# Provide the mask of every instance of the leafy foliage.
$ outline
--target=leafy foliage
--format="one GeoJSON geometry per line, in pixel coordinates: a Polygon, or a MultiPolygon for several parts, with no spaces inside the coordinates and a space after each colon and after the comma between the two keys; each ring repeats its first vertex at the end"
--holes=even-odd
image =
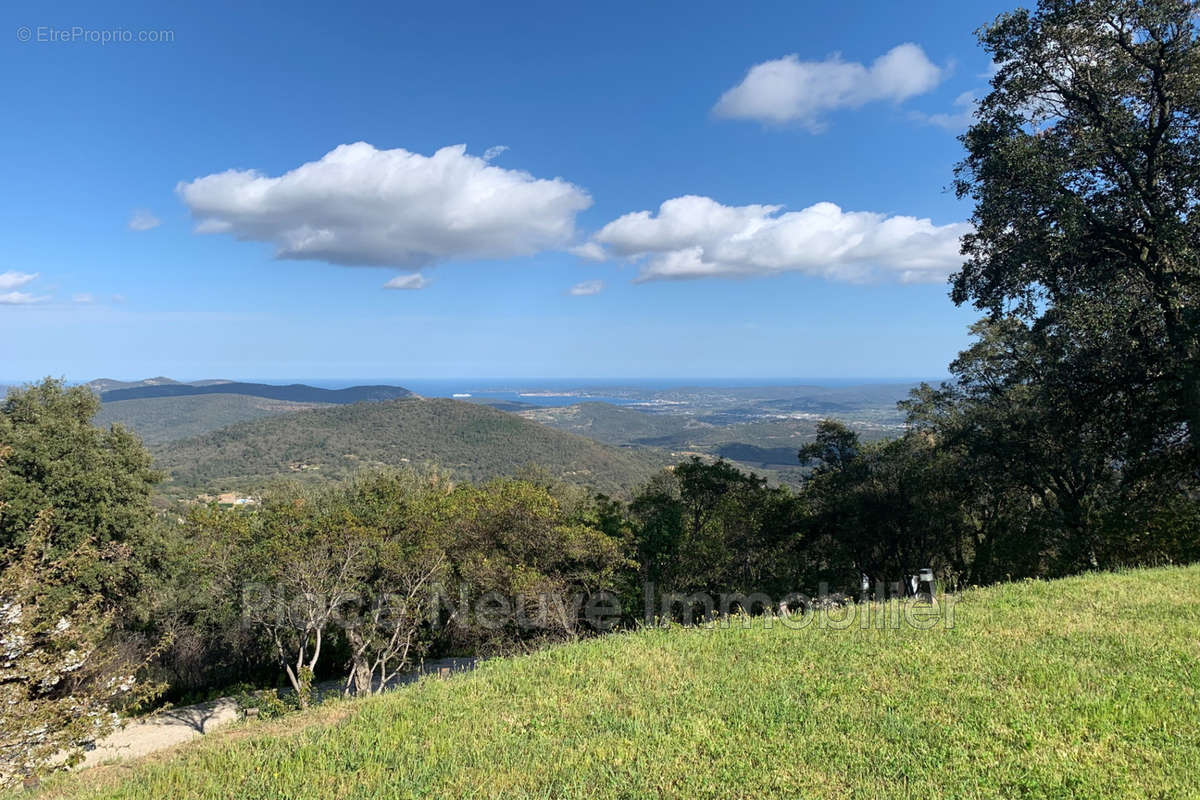
{"type": "MultiPolygon", "coordinates": [[[[408,472],[364,475],[347,485],[315,490],[297,486],[274,491],[257,510],[197,508],[190,513],[183,534],[192,542],[190,563],[179,565],[178,583],[199,586],[199,596],[183,608],[199,609],[232,597],[232,609],[219,605],[220,613],[180,616],[168,610],[162,624],[169,629],[203,627],[197,639],[210,641],[215,651],[236,642],[248,650],[239,659],[251,663],[276,662],[304,706],[314,676],[349,673],[347,687],[361,693],[378,690],[434,647],[453,652],[490,653],[510,651],[581,633],[580,608],[569,599],[609,588],[625,565],[624,542],[597,525],[583,507],[568,507],[547,488],[527,481],[497,480],[481,486],[453,484],[439,477],[420,478],[408,472]],[[248,624],[262,636],[239,638],[231,629],[248,624]],[[523,604],[540,610],[521,618],[517,609],[523,604]]],[[[234,654],[213,652],[217,662],[234,654]]]]}
{"type": "Polygon", "coordinates": [[[90,424],[99,406],[94,394],[82,387],[67,388],[59,381],[47,379],[42,383],[11,391],[0,406],[0,446],[8,452],[0,467],[0,497],[7,506],[0,520],[0,550],[22,545],[40,512],[53,510],[55,531],[50,556],[66,555],[89,541],[101,552],[119,552],[132,557],[96,560],[74,576],[83,589],[102,593],[106,598],[131,597],[157,557],[152,528],[151,491],[160,476],[151,469],[151,459],[137,438],[119,426],[104,430],[90,424]]]}
{"type": "Polygon", "coordinates": [[[0,574],[0,790],[52,768],[73,764],[81,757],[84,745],[112,730],[118,721],[116,709],[153,696],[155,687],[136,678],[139,666],[114,642],[115,612],[98,596],[79,591],[78,583],[102,557],[86,542],[65,553],[53,544],[56,536],[51,512],[38,515],[19,550],[6,554],[0,574]]]}
{"type": "Polygon", "coordinates": [[[958,194],[975,200],[974,232],[963,240],[967,262],[954,279],[953,298],[989,311],[994,321],[1006,316],[1030,326],[1029,344],[1047,347],[1045,356],[1058,366],[1039,375],[1048,392],[1087,406],[1087,414],[1108,416],[1140,455],[1178,446],[1184,432],[1194,470],[1200,433],[1200,198],[1200,49],[1196,21],[1200,5],[1190,0],[1042,0],[1035,11],[1020,10],[1001,16],[979,36],[984,49],[1001,65],[964,141],[969,153],[958,169],[958,194]]]}
{"type": "Polygon", "coordinates": [[[779,597],[799,588],[801,565],[798,555],[803,536],[804,505],[787,489],[768,487],[765,480],[719,460],[711,465],[693,457],[650,483],[629,505],[640,579],[663,592],[687,594],[703,592],[713,595],[772,593],[779,597]]]}

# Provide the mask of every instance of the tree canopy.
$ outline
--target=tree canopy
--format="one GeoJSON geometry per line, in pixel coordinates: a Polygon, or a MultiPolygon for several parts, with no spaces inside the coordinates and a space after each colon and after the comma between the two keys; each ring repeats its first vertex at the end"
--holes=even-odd
{"type": "Polygon", "coordinates": [[[22,544],[40,513],[53,511],[53,536],[47,545],[52,556],[71,552],[86,543],[94,547],[101,557],[76,577],[82,589],[104,593],[107,597],[130,596],[156,551],[150,540],[153,515],[151,492],[159,477],[139,439],[118,425],[104,430],[91,424],[100,402],[87,387],[67,387],[59,380],[47,379],[40,383],[11,391],[0,405],[0,447],[8,453],[0,464],[0,497],[6,506],[0,517],[0,551],[22,544]]]}
{"type": "Polygon", "coordinates": [[[1023,319],[1045,341],[1057,344],[1061,369],[1045,378],[1092,398],[1094,408],[1112,407],[1124,416],[1142,451],[1172,445],[1182,435],[1194,463],[1200,432],[1200,51],[1196,25],[1198,4],[1192,0],[1042,0],[1035,9],[1005,13],[980,32],[980,42],[998,66],[990,91],[979,104],[976,122],[962,138],[968,153],[957,169],[957,193],[975,202],[974,232],[964,238],[965,265],[953,278],[953,301],[971,302],[996,318],[1007,316],[1023,319]]]}

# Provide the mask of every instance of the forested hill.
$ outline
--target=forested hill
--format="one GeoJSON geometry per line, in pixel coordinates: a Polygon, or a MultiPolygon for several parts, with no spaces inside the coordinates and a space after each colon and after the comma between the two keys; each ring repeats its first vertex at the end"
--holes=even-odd
{"type": "Polygon", "coordinates": [[[190,396],[143,398],[103,403],[94,420],[95,424],[105,427],[119,423],[133,431],[149,445],[200,435],[237,423],[319,407],[326,407],[332,404],[291,402],[247,395],[216,393],[190,396]]]}
{"type": "Polygon", "coordinates": [[[154,449],[158,466],[170,473],[169,485],[205,490],[250,487],[272,477],[343,479],[366,467],[439,465],[461,479],[480,480],[514,474],[534,464],[555,476],[608,493],[623,494],[645,482],[656,470],[674,461],[664,450],[618,448],[551,428],[488,407],[454,400],[409,398],[395,401],[357,404],[309,410],[234,425],[199,436],[166,443],[154,449]]]}
{"type": "Polygon", "coordinates": [[[414,396],[412,392],[402,387],[385,385],[357,386],[336,390],[320,388],[301,384],[282,385],[236,382],[204,382],[197,384],[166,383],[118,388],[101,392],[101,400],[106,403],[138,399],[217,394],[245,395],[282,401],[309,403],[347,404],[370,401],[382,401],[414,396]]]}

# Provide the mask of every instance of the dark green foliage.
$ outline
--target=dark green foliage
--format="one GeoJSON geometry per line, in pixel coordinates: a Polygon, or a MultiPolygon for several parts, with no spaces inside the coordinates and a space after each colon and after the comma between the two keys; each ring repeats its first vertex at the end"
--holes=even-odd
{"type": "Polygon", "coordinates": [[[802,465],[817,462],[814,471],[818,474],[828,471],[844,469],[857,459],[861,452],[861,447],[858,435],[843,424],[835,420],[826,419],[820,422],[817,427],[817,434],[814,441],[800,449],[798,457],[802,465]]]}
{"type": "Polygon", "coordinates": [[[640,579],[660,592],[719,594],[765,592],[781,596],[797,589],[806,576],[799,574],[797,557],[802,535],[803,506],[788,489],[768,487],[765,480],[722,461],[710,464],[694,458],[655,478],[634,500],[630,507],[640,579]]]}
{"type": "Polygon", "coordinates": [[[820,459],[803,493],[811,505],[809,552],[820,574],[834,586],[856,586],[862,573],[867,575],[873,584],[898,582],[923,567],[932,568],[943,581],[963,574],[959,556],[962,494],[954,492],[959,477],[948,453],[919,432],[893,440],[861,446],[851,433],[835,422],[824,422],[819,440],[802,451],[802,457],[820,459]]]}
{"type": "Polygon", "coordinates": [[[11,391],[0,406],[0,449],[7,453],[0,466],[0,551],[21,544],[40,512],[52,511],[54,523],[49,549],[52,556],[66,554],[89,542],[99,555],[87,569],[81,569],[76,579],[81,590],[102,593],[111,600],[131,595],[157,556],[152,527],[151,491],[159,478],[140,440],[118,425],[104,431],[90,424],[100,402],[84,387],[67,388],[59,381],[47,379],[42,383],[11,391]]]}
{"type": "Polygon", "coordinates": [[[43,770],[76,762],[88,740],[112,730],[118,708],[154,695],[153,686],[136,679],[145,649],[129,631],[146,613],[145,599],[136,595],[152,583],[162,555],[154,536],[149,491],[157,478],[139,441],[120,427],[104,431],[89,424],[99,402],[86,388],[65,389],[60,382],[48,379],[39,384],[10,391],[0,408],[0,636],[4,651],[0,671],[0,788],[43,770]]]}
{"type": "Polygon", "coordinates": [[[1106,414],[1131,437],[1137,453],[1182,445],[1178,435],[1183,432],[1194,466],[1200,437],[1200,217],[1196,213],[1200,172],[1200,49],[1195,21],[1200,4],[1190,0],[1043,0],[1034,11],[1020,10],[1001,16],[980,34],[983,47],[1001,66],[979,108],[978,119],[963,139],[969,153],[958,169],[958,194],[975,200],[974,232],[963,240],[967,262],[954,279],[954,302],[972,302],[993,316],[1018,319],[1052,347],[1060,368],[1042,377],[1054,394],[1082,393],[1075,406],[1089,405],[1088,414],[1106,414]]]}
{"type": "Polygon", "coordinates": [[[156,623],[176,634],[176,644],[162,659],[164,674],[181,690],[263,675],[267,664],[284,668],[293,687],[304,693],[310,679],[350,674],[362,692],[429,652],[484,654],[510,651],[588,632],[572,599],[619,587],[626,562],[627,535],[611,501],[564,503],[548,487],[521,480],[496,480],[477,487],[404,471],[364,475],[344,485],[316,489],[302,486],[282,487],[267,495],[259,509],[222,510],[214,506],[193,508],[179,534],[190,557],[177,563],[172,592],[156,623]],[[530,611],[527,625],[516,615],[519,602],[533,609],[544,599],[554,604],[543,618],[530,611]],[[486,615],[497,609],[479,605],[492,596],[512,614],[491,625],[486,615]]]}
{"type": "Polygon", "coordinates": [[[626,541],[617,529],[598,527],[599,518],[612,512],[603,505],[593,514],[584,508],[569,510],[545,488],[525,481],[495,480],[481,486],[459,485],[450,492],[430,498],[432,505],[428,510],[443,526],[450,571],[446,587],[458,613],[447,620],[445,635],[454,648],[483,653],[507,652],[541,641],[593,632],[583,628],[571,603],[601,591],[614,591],[623,570],[627,568],[626,541]],[[461,601],[466,597],[474,610],[469,618],[463,618],[461,601]],[[541,620],[532,627],[522,626],[520,614],[541,620]],[[502,625],[486,624],[488,612],[506,620],[502,625]],[[480,605],[490,593],[497,598],[497,605],[480,605]]]}
{"type": "Polygon", "coordinates": [[[249,681],[268,686],[276,684],[279,663],[262,632],[249,625],[243,605],[243,587],[260,579],[241,550],[253,539],[250,516],[206,506],[193,509],[186,518],[186,524],[168,524],[167,551],[154,593],[155,597],[148,625],[151,629],[170,636],[170,644],[154,667],[157,675],[170,686],[169,700],[207,699],[207,689],[249,681]]]}
{"type": "Polygon", "coordinates": [[[1200,482],[1200,219],[1196,214],[1200,173],[1200,45],[1196,25],[1198,4],[1189,0],[1042,0],[1036,10],[1006,13],[980,33],[981,43],[1000,66],[964,140],[968,154],[958,168],[957,193],[975,201],[974,232],[964,239],[965,264],[953,280],[952,299],[986,310],[989,316],[972,328],[977,340],[950,366],[956,381],[938,390],[921,388],[908,405],[911,425],[929,444],[930,475],[947,462],[944,486],[962,508],[958,519],[949,520],[957,566],[970,581],[983,582],[1010,576],[1059,575],[1122,564],[1193,558],[1200,535],[1193,510],[1200,482]]]}
{"type": "Polygon", "coordinates": [[[1097,384],[1081,379],[1063,350],[1069,342],[1037,325],[1029,327],[1013,319],[975,326],[980,341],[963,353],[951,368],[959,378],[957,385],[917,395],[910,405],[913,424],[941,445],[958,463],[958,488],[980,538],[969,574],[974,581],[985,581],[1008,575],[1058,575],[1121,564],[1134,553],[1128,548],[1112,548],[1106,540],[1116,514],[1124,515],[1130,534],[1138,525],[1132,521],[1186,490],[1170,476],[1179,474],[1165,453],[1148,450],[1136,434],[1136,417],[1116,403],[1100,403],[1089,389],[1097,384]]]}

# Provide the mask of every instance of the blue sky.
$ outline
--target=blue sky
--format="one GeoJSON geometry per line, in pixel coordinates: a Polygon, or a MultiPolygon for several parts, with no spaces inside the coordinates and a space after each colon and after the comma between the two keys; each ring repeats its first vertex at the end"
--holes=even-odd
{"type": "Polygon", "coordinates": [[[469,377],[933,377],[962,348],[973,312],[950,304],[944,280],[970,208],[948,192],[967,96],[985,90],[988,65],[971,32],[1006,8],[992,3],[762,3],[434,4],[337,3],[329,7],[89,3],[7,4],[0,77],[6,114],[0,163],[0,380],[147,376],[256,378],[469,377]],[[170,42],[95,41],[116,38],[168,31],[170,42]]]}

